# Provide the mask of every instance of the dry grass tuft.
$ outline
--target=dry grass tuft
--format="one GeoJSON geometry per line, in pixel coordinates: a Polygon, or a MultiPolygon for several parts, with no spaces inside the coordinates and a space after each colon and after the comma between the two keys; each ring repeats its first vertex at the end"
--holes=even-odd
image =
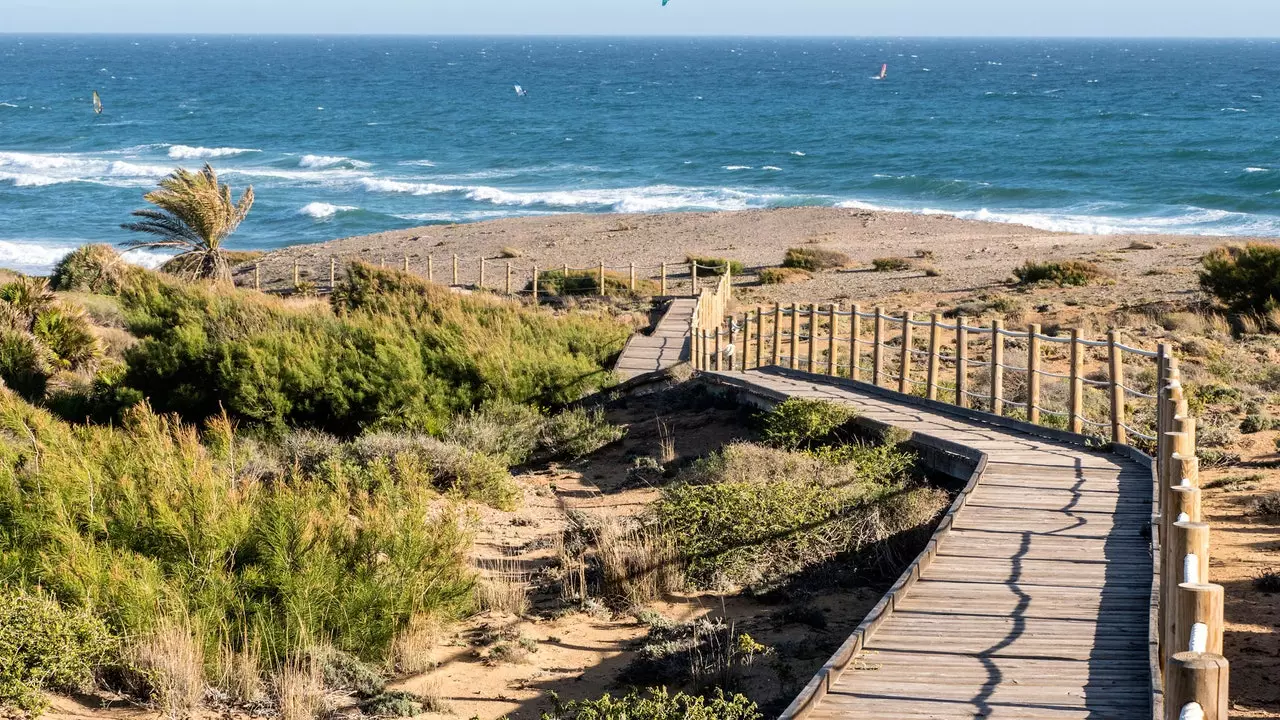
{"type": "Polygon", "coordinates": [[[478,609],[483,612],[490,611],[510,614],[520,616],[527,612],[529,607],[529,596],[527,576],[516,561],[510,558],[483,561],[477,564],[485,575],[478,580],[475,589],[475,599],[478,609]]]}
{"type": "Polygon", "coordinates": [[[162,617],[154,628],[131,649],[132,665],[145,675],[150,686],[152,700],[167,717],[178,717],[197,707],[201,702],[205,688],[203,647],[195,640],[195,635],[188,621],[162,617]]]}
{"type": "Polygon", "coordinates": [[[655,528],[646,528],[614,519],[605,519],[600,524],[596,534],[597,550],[602,572],[602,595],[617,606],[630,607],[645,604],[682,587],[683,581],[679,558],[673,541],[655,528]]]}
{"type": "Polygon", "coordinates": [[[510,259],[519,258],[525,254],[521,249],[509,246],[501,248],[499,255],[501,258],[510,259]]]}
{"type": "Polygon", "coordinates": [[[265,688],[262,678],[262,661],[260,647],[256,638],[250,639],[246,638],[241,650],[237,651],[225,640],[219,646],[217,687],[224,692],[231,701],[237,704],[245,705],[257,703],[265,696],[265,688]]]}
{"type": "Polygon", "coordinates": [[[899,257],[884,257],[872,259],[872,268],[877,272],[892,272],[909,270],[913,264],[908,259],[899,257]]]}
{"type": "Polygon", "coordinates": [[[764,285],[795,284],[811,280],[813,276],[807,271],[799,269],[782,267],[783,268],[765,268],[760,270],[758,274],[759,282],[764,285]]]}
{"type": "Polygon", "coordinates": [[[434,614],[417,614],[410,621],[406,628],[399,633],[393,642],[388,657],[388,668],[392,673],[407,676],[421,674],[435,668],[436,664],[433,657],[433,651],[444,631],[443,622],[434,614]]]}
{"type": "Polygon", "coordinates": [[[324,713],[328,705],[322,675],[318,661],[309,655],[305,658],[295,658],[288,661],[280,669],[275,678],[274,687],[280,720],[312,720],[324,713]]]}

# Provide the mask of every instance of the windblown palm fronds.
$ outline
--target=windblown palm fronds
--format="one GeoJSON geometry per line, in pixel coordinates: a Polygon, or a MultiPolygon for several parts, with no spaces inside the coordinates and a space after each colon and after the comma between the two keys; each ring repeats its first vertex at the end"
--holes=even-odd
{"type": "Polygon", "coordinates": [[[143,197],[158,208],[137,210],[132,214],[143,220],[122,225],[123,229],[155,235],[159,239],[141,239],[128,242],[130,248],[177,249],[192,277],[212,279],[217,282],[231,282],[230,266],[222,245],[224,240],[234,232],[247,215],[254,201],[253,187],[248,187],[237,202],[233,202],[229,186],[219,184],[217,174],[207,163],[200,172],[193,172],[180,168],[159,182],[159,188],[143,197]]]}

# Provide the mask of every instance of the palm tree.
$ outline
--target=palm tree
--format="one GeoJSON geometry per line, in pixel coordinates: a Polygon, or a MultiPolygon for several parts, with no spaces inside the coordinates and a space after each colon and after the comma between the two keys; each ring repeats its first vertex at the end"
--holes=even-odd
{"type": "Polygon", "coordinates": [[[140,239],[127,242],[129,248],[177,249],[193,279],[206,278],[222,283],[231,283],[230,268],[222,242],[234,232],[247,215],[254,201],[253,186],[247,188],[238,202],[233,202],[229,185],[219,185],[217,174],[208,163],[200,172],[193,172],[180,168],[159,182],[159,188],[145,195],[144,199],[157,207],[138,210],[131,214],[144,220],[121,225],[124,229],[156,236],[160,239],[140,239]]]}

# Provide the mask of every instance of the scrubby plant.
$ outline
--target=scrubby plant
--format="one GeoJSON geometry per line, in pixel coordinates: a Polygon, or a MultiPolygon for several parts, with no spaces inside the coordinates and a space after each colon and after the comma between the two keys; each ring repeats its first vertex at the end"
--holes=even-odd
{"type": "Polygon", "coordinates": [[[1239,425],[1241,433],[1250,434],[1266,431],[1277,428],[1277,422],[1275,418],[1266,413],[1252,413],[1245,416],[1239,425]]]}
{"type": "Polygon", "coordinates": [[[842,252],[815,247],[794,247],[787,249],[782,263],[782,267],[812,272],[846,267],[852,262],[850,257],[842,252]]]}
{"type": "Polygon", "coordinates": [[[506,463],[499,459],[421,434],[394,432],[377,432],[363,435],[353,441],[351,449],[355,457],[366,466],[385,467],[395,478],[406,474],[429,477],[435,488],[443,492],[454,492],[465,498],[478,500],[496,508],[510,510],[518,506],[519,492],[508,471],[506,463]]]}
{"type": "Polygon", "coordinates": [[[152,279],[145,287],[125,294],[126,305],[134,319],[130,328],[144,340],[127,352],[127,385],[143,392],[161,410],[178,412],[195,421],[225,410],[243,422],[280,434],[291,427],[309,427],[349,437],[369,428],[415,428],[434,434],[442,431],[451,417],[494,397],[545,405],[567,402],[612,381],[604,365],[629,336],[629,328],[609,318],[579,313],[558,317],[532,310],[518,303],[486,296],[461,296],[403,273],[355,264],[332,297],[333,315],[313,306],[298,309],[277,298],[235,290],[173,284],[152,279]]]}
{"type": "Polygon", "coordinates": [[[802,398],[789,398],[761,416],[761,430],[763,439],[770,445],[786,449],[795,449],[809,446],[821,440],[856,416],[856,412],[851,406],[827,401],[802,398]]]}
{"type": "Polygon", "coordinates": [[[542,720],[759,720],[762,716],[755,703],[742,694],[725,695],[722,689],[717,688],[715,696],[710,698],[682,693],[671,696],[665,688],[648,688],[643,696],[637,691],[616,699],[607,694],[597,700],[586,700],[563,703],[553,694],[554,711],[542,714],[542,720]]]}
{"type": "Polygon", "coordinates": [[[585,457],[625,436],[626,428],[608,422],[601,410],[588,410],[580,407],[570,409],[554,416],[545,424],[541,440],[542,444],[552,455],[577,460],[585,457]]]}
{"type": "Polygon", "coordinates": [[[1013,271],[1019,285],[1032,285],[1042,283],[1056,284],[1061,287],[1089,285],[1110,277],[1109,273],[1099,266],[1087,261],[1069,260],[1065,261],[1028,261],[1013,271]]]}
{"type": "Polygon", "coordinates": [[[63,257],[55,265],[49,279],[50,287],[60,292],[83,292],[116,296],[141,270],[129,265],[111,246],[103,244],[90,244],[82,246],[63,257]]]}
{"type": "Polygon", "coordinates": [[[620,680],[629,685],[674,684],[705,688],[712,686],[719,688],[736,684],[740,670],[753,664],[757,656],[770,654],[772,649],[761,644],[748,634],[736,632],[734,625],[719,618],[703,617],[687,623],[651,625],[647,636],[632,661],[623,671],[620,680]]]}
{"type": "Polygon", "coordinates": [[[118,645],[101,620],[84,610],[66,609],[51,598],[0,585],[0,706],[16,707],[31,716],[38,716],[49,704],[43,692],[54,690],[82,691],[92,684],[94,671],[99,665],[113,657],[118,645]]]}
{"type": "Polygon", "coordinates": [[[204,648],[200,638],[195,637],[193,629],[187,621],[163,617],[128,649],[129,667],[138,674],[141,694],[162,710],[167,717],[174,718],[185,716],[200,703],[206,686],[204,672],[204,648]]]}
{"type": "Polygon", "coordinates": [[[812,279],[812,275],[808,271],[792,268],[781,267],[779,268],[765,268],[760,270],[758,274],[759,282],[764,285],[787,284],[793,284],[807,281],[812,279]]]}
{"type": "MultiPolygon", "coordinates": [[[[198,276],[201,262],[201,258],[194,255],[179,255],[167,261],[160,266],[160,271],[169,274],[187,278],[198,276]]],[[[229,268],[256,261],[263,257],[266,253],[259,251],[242,251],[224,250],[223,256],[229,268]]]]}
{"type": "Polygon", "coordinates": [[[698,275],[717,277],[725,274],[726,270],[733,276],[741,276],[746,269],[742,262],[731,259],[719,257],[688,255],[686,259],[686,263],[698,265],[698,275]]]}
{"type": "Polygon", "coordinates": [[[898,257],[881,257],[872,260],[872,268],[877,272],[893,272],[909,270],[913,265],[909,259],[898,257]]]}
{"type": "Polygon", "coordinates": [[[318,646],[310,649],[308,653],[318,669],[325,689],[351,693],[361,697],[370,698],[383,693],[386,684],[384,678],[371,666],[354,655],[329,646],[318,646]]]}
{"type": "Polygon", "coordinates": [[[1250,512],[1253,514],[1266,517],[1275,517],[1280,516],[1280,492],[1275,493],[1270,493],[1254,499],[1250,504],[1250,512]]]}
{"type": "Polygon", "coordinates": [[[539,438],[547,419],[536,408],[507,399],[499,398],[486,402],[476,409],[454,418],[445,435],[449,441],[483,454],[501,459],[509,466],[519,465],[527,461],[538,447],[539,438]]]}
{"type": "MultiPolygon", "coordinates": [[[[596,269],[569,269],[567,272],[562,269],[543,272],[538,274],[538,293],[548,296],[593,296],[600,295],[600,272],[596,269]]],[[[607,270],[604,274],[604,294],[610,296],[626,296],[632,294],[629,274],[607,270]]],[[[637,277],[635,294],[645,296],[657,295],[661,289],[658,283],[648,279],[637,277]]],[[[532,282],[525,287],[526,292],[532,290],[532,282]]]]}
{"type": "Polygon", "coordinates": [[[1254,588],[1259,591],[1269,593],[1280,593],[1280,572],[1273,569],[1269,569],[1263,571],[1256,576],[1253,581],[1254,588]]]}
{"type": "Polygon", "coordinates": [[[91,330],[87,316],[79,308],[58,302],[42,279],[22,277],[0,287],[0,380],[33,402],[42,399],[51,376],[58,371],[78,371],[92,369],[102,354],[101,344],[91,330]]]}
{"type": "Polygon", "coordinates": [[[1225,246],[1217,248],[1205,255],[1201,261],[1200,283],[1203,290],[1235,312],[1267,313],[1280,299],[1280,246],[1267,243],[1250,243],[1243,246],[1225,246]]]}
{"type": "Polygon", "coordinates": [[[401,718],[414,717],[425,712],[439,712],[443,709],[440,703],[404,690],[389,690],[367,700],[360,704],[360,711],[367,716],[377,718],[401,718]]]}

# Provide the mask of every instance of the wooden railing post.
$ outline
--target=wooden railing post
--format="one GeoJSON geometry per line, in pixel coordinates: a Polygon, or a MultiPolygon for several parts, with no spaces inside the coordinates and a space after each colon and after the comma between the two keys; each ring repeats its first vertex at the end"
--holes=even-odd
{"type": "Polygon", "coordinates": [[[485,289],[486,283],[486,273],[487,259],[481,256],[479,267],[479,278],[478,289],[482,290],[485,289]]]}
{"type": "Polygon", "coordinates": [[[409,273],[409,259],[407,253],[403,257],[403,265],[402,269],[406,274],[409,273]]]}
{"type": "Polygon", "coordinates": [[[756,305],[756,325],[755,364],[756,368],[761,368],[763,361],[763,346],[764,324],[764,307],[761,305],[756,305]]]}
{"type": "Polygon", "coordinates": [[[535,305],[539,302],[539,274],[538,267],[535,263],[532,268],[532,298],[535,305]]]}
{"type": "Polygon", "coordinates": [[[637,289],[637,281],[635,263],[630,261],[629,266],[629,288],[631,292],[635,292],[637,289]]]}
{"type": "Polygon", "coordinates": [[[665,297],[668,293],[667,264],[665,261],[661,263],[661,295],[665,297]]]}
{"type": "Polygon", "coordinates": [[[1224,588],[1220,585],[1205,583],[1182,583],[1177,587],[1176,596],[1177,618],[1175,622],[1177,634],[1173,641],[1174,649],[1180,652],[1192,651],[1193,640],[1198,642],[1201,638],[1192,636],[1196,624],[1204,626],[1204,647],[1199,651],[1222,655],[1223,649],[1223,622],[1224,588]]]}
{"type": "Polygon", "coordinates": [[[697,268],[697,263],[691,261],[689,264],[691,269],[691,273],[692,295],[696,296],[699,294],[697,268]]]}
{"type": "Polygon", "coordinates": [[[722,368],[721,339],[721,328],[718,324],[714,329],[713,351],[714,355],[714,369],[719,372],[722,368]]]}
{"type": "Polygon", "coordinates": [[[1118,343],[1116,330],[1108,330],[1108,354],[1109,368],[1112,441],[1119,444],[1127,444],[1125,401],[1123,355],[1118,343]]]}
{"type": "Polygon", "coordinates": [[[728,343],[726,349],[728,355],[727,360],[727,369],[732,372],[736,369],[736,318],[731,316],[728,319],[727,339],[728,343]]]}
{"type": "Polygon", "coordinates": [[[1070,391],[1069,402],[1069,428],[1072,433],[1081,434],[1084,428],[1083,417],[1083,363],[1084,347],[1081,343],[1081,333],[1079,328],[1071,328],[1070,333],[1070,359],[1069,382],[1070,391]]]}
{"type": "Polygon", "coordinates": [[[750,360],[752,352],[752,316],[750,310],[743,312],[743,335],[740,368],[743,371],[750,369],[750,360]]]}
{"type": "Polygon", "coordinates": [[[1004,340],[1002,319],[992,319],[991,337],[990,398],[990,409],[993,414],[1003,415],[1004,407],[1004,340]]]}
{"type": "Polygon", "coordinates": [[[884,313],[882,307],[878,306],[875,309],[873,336],[873,384],[877,386],[881,385],[883,374],[884,359],[883,354],[883,346],[885,327],[884,313]]]}
{"type": "Polygon", "coordinates": [[[505,294],[509,296],[512,294],[513,271],[512,264],[509,260],[506,264],[505,294]]]}
{"type": "Polygon", "coordinates": [[[851,325],[849,349],[850,379],[858,382],[861,378],[860,362],[862,341],[861,336],[862,325],[861,320],[861,309],[859,304],[855,303],[851,307],[851,325]]]}
{"type": "MultiPolygon", "coordinates": [[[[254,286],[255,290],[261,290],[260,273],[260,263],[255,262],[254,269],[254,286]]],[[[331,280],[330,286],[331,292],[333,288],[333,284],[331,280]]]]}
{"type": "Polygon", "coordinates": [[[904,311],[902,319],[903,326],[901,337],[902,346],[900,350],[900,374],[898,392],[905,394],[911,391],[911,375],[913,340],[912,324],[913,314],[909,311],[904,311]]]}
{"type": "MultiPolygon", "coordinates": [[[[598,274],[598,282],[599,292],[602,297],[607,295],[605,283],[605,268],[603,260],[599,261],[598,274]]],[[[717,345],[719,336],[717,331],[717,345]]],[[[719,368],[717,365],[717,371],[719,368]]]]}
{"type": "Polygon", "coordinates": [[[434,256],[429,253],[427,260],[427,278],[429,282],[434,282],[434,256]]]}
{"type": "Polygon", "coordinates": [[[793,302],[790,306],[791,319],[790,346],[790,352],[789,367],[794,370],[798,368],[799,328],[799,309],[798,304],[793,302]]]}
{"type": "Polygon", "coordinates": [[[927,397],[931,400],[937,400],[938,394],[938,386],[940,367],[941,338],[940,315],[936,312],[931,314],[930,323],[928,370],[927,371],[927,397]]]}
{"type": "Polygon", "coordinates": [[[452,273],[452,280],[451,284],[456,287],[459,283],[459,258],[457,254],[453,254],[452,273]]]}
{"type": "Polygon", "coordinates": [[[813,373],[815,370],[815,366],[817,350],[818,322],[818,305],[812,302],[809,306],[808,316],[809,322],[808,353],[806,367],[806,372],[813,373]]]}
{"type": "Polygon", "coordinates": [[[1229,662],[1221,655],[1202,652],[1182,652],[1173,656],[1166,667],[1164,701],[1166,720],[1189,720],[1195,718],[1206,720],[1227,720],[1229,711],[1228,694],[1229,686],[1229,662]]]}
{"type": "Polygon", "coordinates": [[[300,283],[300,278],[299,261],[295,259],[293,262],[292,272],[293,278],[293,287],[297,288],[300,283]]]}
{"type": "Polygon", "coordinates": [[[966,317],[958,315],[956,319],[956,404],[963,408],[969,408],[968,385],[968,345],[967,330],[965,324],[966,317]]]}
{"type": "Polygon", "coordinates": [[[780,304],[775,302],[773,313],[773,342],[771,360],[771,366],[779,366],[781,361],[781,357],[782,337],[781,333],[782,323],[782,308],[780,304]]]}
{"type": "Polygon", "coordinates": [[[1041,325],[1035,323],[1031,323],[1028,330],[1027,379],[1028,388],[1027,405],[1027,415],[1029,423],[1038,425],[1040,421],[1040,390],[1041,386],[1040,373],[1040,361],[1041,357],[1040,344],[1041,325]]]}
{"type": "Polygon", "coordinates": [[[828,375],[835,376],[838,374],[838,358],[837,337],[838,315],[840,307],[840,303],[836,302],[829,306],[829,330],[828,353],[828,375]]]}

